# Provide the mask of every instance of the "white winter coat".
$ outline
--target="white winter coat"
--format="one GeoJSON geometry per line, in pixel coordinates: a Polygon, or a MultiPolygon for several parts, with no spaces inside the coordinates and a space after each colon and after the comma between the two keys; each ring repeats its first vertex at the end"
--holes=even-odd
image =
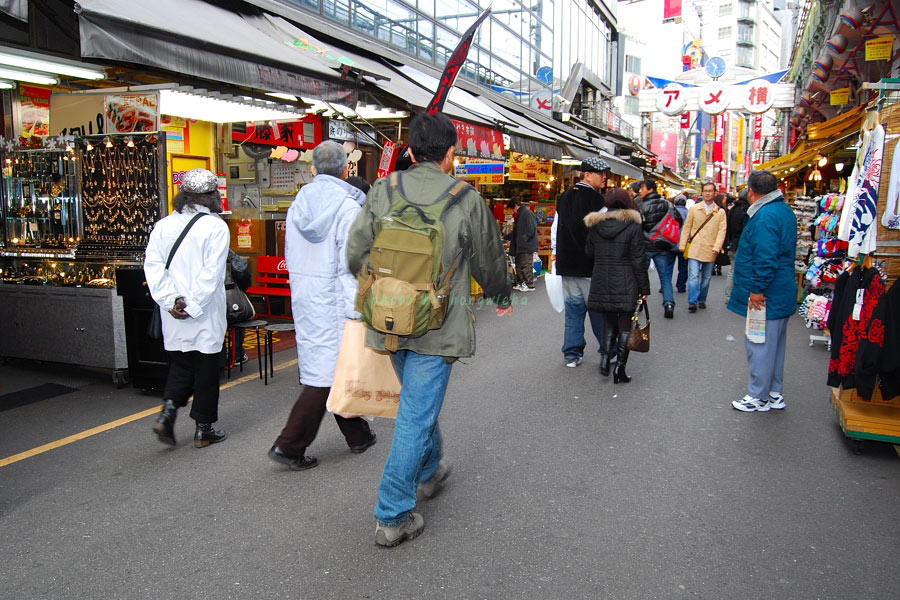
{"type": "Polygon", "coordinates": [[[356,279],[349,271],[346,258],[347,233],[365,199],[363,192],[342,180],[331,176],[319,174],[310,183],[301,188],[288,212],[286,236],[286,261],[290,279],[292,311],[295,323],[298,363],[301,384],[329,388],[332,384],[345,321],[359,317],[354,308],[357,285],[356,279]]]}
{"type": "Polygon", "coordinates": [[[207,354],[215,354],[222,350],[226,326],[226,312],[224,283],[226,258],[229,246],[230,234],[227,225],[218,215],[204,216],[195,223],[176,251],[169,269],[165,269],[170,250],[185,227],[198,212],[210,213],[206,206],[185,207],[182,213],[175,212],[157,222],[151,233],[145,253],[144,270],[149,291],[160,308],[165,350],[186,352],[197,351],[207,354]],[[176,297],[184,297],[190,319],[176,320],[167,311],[173,307],[176,297]]]}

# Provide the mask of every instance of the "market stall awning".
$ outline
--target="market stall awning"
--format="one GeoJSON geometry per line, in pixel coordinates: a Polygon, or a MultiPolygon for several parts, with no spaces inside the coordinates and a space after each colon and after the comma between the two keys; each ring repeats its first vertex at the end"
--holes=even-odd
{"type": "Polygon", "coordinates": [[[633,179],[639,180],[644,178],[643,171],[638,167],[629,163],[602,150],[598,150],[599,155],[610,164],[610,170],[614,173],[633,179]]]}
{"type": "Polygon", "coordinates": [[[389,70],[378,62],[325,44],[281,18],[252,7],[238,13],[198,0],[155,0],[151,2],[135,2],[131,0],[80,0],[77,4],[82,56],[145,65],[190,76],[276,92],[284,92],[333,101],[350,101],[354,92],[353,85],[340,79],[343,72],[354,72],[376,78],[390,78],[389,70]],[[190,14],[190,19],[176,17],[190,14]]]}

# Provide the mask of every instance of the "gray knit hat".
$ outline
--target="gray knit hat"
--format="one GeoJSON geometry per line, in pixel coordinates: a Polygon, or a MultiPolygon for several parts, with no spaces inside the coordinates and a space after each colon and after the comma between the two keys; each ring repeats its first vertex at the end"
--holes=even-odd
{"type": "Polygon", "coordinates": [[[585,172],[595,172],[602,173],[610,170],[609,164],[601,158],[597,157],[591,157],[583,160],[580,171],[585,172]]]}

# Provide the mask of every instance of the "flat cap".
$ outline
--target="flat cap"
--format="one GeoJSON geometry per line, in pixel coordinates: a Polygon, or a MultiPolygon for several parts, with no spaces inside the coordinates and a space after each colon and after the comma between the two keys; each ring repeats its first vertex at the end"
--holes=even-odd
{"type": "Polygon", "coordinates": [[[600,173],[611,170],[609,164],[601,158],[597,157],[591,157],[584,160],[581,165],[581,172],[600,172],[600,173]]]}
{"type": "Polygon", "coordinates": [[[207,169],[197,168],[186,172],[183,178],[181,189],[186,192],[202,194],[211,192],[217,190],[218,186],[218,180],[216,175],[207,169]]]}

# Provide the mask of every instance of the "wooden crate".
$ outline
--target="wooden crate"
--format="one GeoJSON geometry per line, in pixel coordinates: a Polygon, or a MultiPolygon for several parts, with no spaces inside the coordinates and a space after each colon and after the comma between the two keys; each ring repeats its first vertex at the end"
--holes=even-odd
{"type": "Polygon", "coordinates": [[[858,397],[854,389],[847,390],[832,388],[831,393],[831,400],[843,431],[848,437],[886,442],[896,444],[900,443],[900,402],[889,402],[882,400],[876,388],[877,400],[874,394],[872,401],[866,401],[858,397]]]}
{"type": "Polygon", "coordinates": [[[885,128],[886,138],[883,155],[882,170],[876,214],[878,246],[874,258],[885,263],[888,276],[887,289],[891,286],[896,279],[900,278],[900,230],[888,229],[881,225],[881,218],[886,208],[890,177],[890,169],[895,151],[897,151],[900,140],[896,137],[900,132],[900,102],[884,109],[881,116],[882,124],[885,128]]]}

